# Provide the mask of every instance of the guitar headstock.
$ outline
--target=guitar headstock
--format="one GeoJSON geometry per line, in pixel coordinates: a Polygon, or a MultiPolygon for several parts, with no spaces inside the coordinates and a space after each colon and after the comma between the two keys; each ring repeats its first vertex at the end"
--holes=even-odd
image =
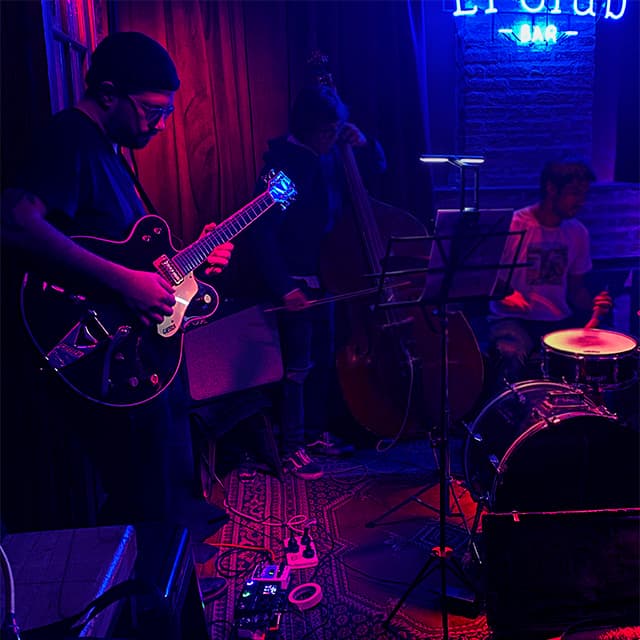
{"type": "Polygon", "coordinates": [[[278,172],[272,171],[267,178],[267,190],[276,202],[279,203],[283,210],[287,208],[296,197],[297,191],[293,183],[283,171],[278,172]]]}

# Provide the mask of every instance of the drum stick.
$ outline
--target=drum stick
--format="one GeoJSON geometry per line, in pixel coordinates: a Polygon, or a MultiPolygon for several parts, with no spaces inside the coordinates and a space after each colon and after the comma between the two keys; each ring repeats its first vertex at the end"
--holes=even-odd
{"type": "MultiPolygon", "coordinates": [[[[605,315],[608,311],[608,308],[604,307],[598,305],[593,311],[592,315],[588,322],[585,324],[584,328],[587,329],[597,328],[599,325],[601,317],[605,315]]],[[[607,284],[603,291],[608,293],[609,288],[607,284]]]]}

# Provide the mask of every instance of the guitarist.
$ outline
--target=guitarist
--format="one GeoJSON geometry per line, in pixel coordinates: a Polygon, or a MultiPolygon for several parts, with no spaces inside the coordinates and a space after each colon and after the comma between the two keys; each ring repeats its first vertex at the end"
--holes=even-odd
{"type": "MultiPolygon", "coordinates": [[[[29,166],[16,187],[2,194],[3,279],[9,280],[9,270],[41,273],[61,284],[81,282],[87,291],[105,290],[120,299],[147,326],[170,314],[175,302],[172,286],[158,273],[128,269],[88,251],[68,236],[85,235],[116,240],[125,240],[135,220],[154,211],[135,174],[120,153],[120,148],[142,149],[165,128],[174,108],[174,94],[180,83],[175,65],[165,48],[142,33],[125,32],[109,35],[95,49],[86,78],[87,92],[75,107],[56,114],[39,140],[29,166]]],[[[187,493],[190,446],[186,432],[181,435],[171,419],[167,394],[134,409],[111,408],[87,401],[67,388],[53,373],[44,371],[22,327],[15,280],[3,288],[2,463],[2,522],[10,531],[50,529],[181,518],[186,509],[208,519],[206,505],[184,498],[187,493]],[[82,469],[88,459],[97,473],[98,488],[93,497],[83,482],[88,476],[82,469]],[[174,479],[185,477],[179,488],[174,479]],[[97,502],[98,516],[90,511],[97,502]]],[[[220,272],[228,262],[233,246],[226,242],[209,255],[207,273],[220,272]]]]}

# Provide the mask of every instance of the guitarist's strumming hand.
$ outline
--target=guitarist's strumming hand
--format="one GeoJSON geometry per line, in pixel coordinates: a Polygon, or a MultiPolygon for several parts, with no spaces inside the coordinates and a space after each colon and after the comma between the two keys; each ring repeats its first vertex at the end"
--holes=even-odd
{"type": "MultiPolygon", "coordinates": [[[[228,265],[234,246],[232,242],[227,242],[215,247],[211,253],[207,258],[208,265],[205,269],[205,275],[219,274],[228,265]]],[[[205,226],[200,237],[202,237],[213,231],[217,227],[216,223],[210,223],[205,226]]]]}
{"type": "Polygon", "coordinates": [[[171,284],[163,277],[159,273],[135,270],[124,268],[118,289],[124,300],[125,304],[135,312],[142,323],[146,326],[162,322],[163,318],[170,315],[175,304],[174,290],[171,284]]]}

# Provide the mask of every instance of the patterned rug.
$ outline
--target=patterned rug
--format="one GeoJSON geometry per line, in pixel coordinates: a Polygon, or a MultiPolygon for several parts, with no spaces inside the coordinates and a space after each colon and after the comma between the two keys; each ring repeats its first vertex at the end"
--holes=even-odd
{"type": "MultiPolygon", "coordinates": [[[[393,639],[414,640],[443,638],[440,602],[441,567],[439,559],[432,557],[431,548],[439,546],[439,486],[426,484],[436,478],[432,448],[423,442],[402,443],[385,454],[363,449],[345,461],[323,460],[325,475],[319,480],[306,482],[288,475],[281,481],[263,472],[244,480],[236,470],[228,474],[212,499],[221,506],[224,500],[231,520],[208,541],[219,546],[217,555],[199,569],[200,576],[224,575],[230,584],[227,593],[206,608],[212,640],[225,640],[236,637],[233,631],[234,609],[245,581],[259,562],[273,558],[277,564],[284,558],[284,548],[292,527],[300,533],[308,526],[320,560],[317,567],[293,570],[290,588],[309,581],[320,584],[324,597],[319,605],[302,613],[290,604],[281,619],[280,632],[270,637],[286,640],[393,639]],[[426,567],[425,574],[387,625],[383,624],[421,569],[426,567]],[[407,503],[384,516],[384,513],[408,499],[407,503]]],[[[470,586],[474,563],[464,563],[473,555],[467,530],[471,528],[476,505],[458,482],[453,484],[445,533],[446,545],[454,548],[453,560],[446,561],[447,590],[472,597],[470,586]]],[[[449,637],[461,640],[485,640],[490,636],[484,616],[464,610],[465,616],[455,614],[452,603],[448,617],[449,637]]]]}

